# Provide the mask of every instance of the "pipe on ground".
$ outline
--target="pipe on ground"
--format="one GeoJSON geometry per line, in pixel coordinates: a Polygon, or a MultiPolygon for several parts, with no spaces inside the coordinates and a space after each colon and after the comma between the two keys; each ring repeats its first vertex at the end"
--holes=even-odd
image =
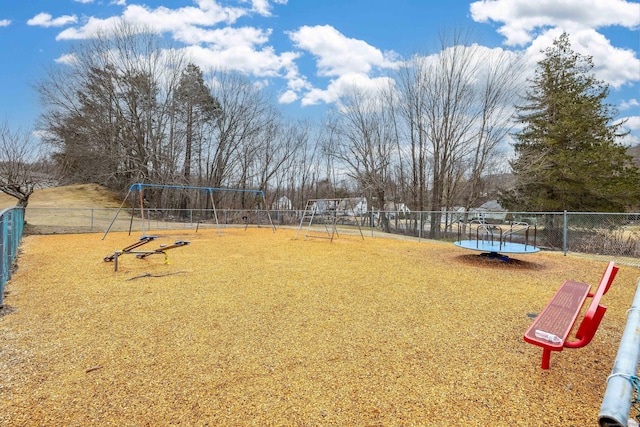
{"type": "Polygon", "coordinates": [[[632,306],[628,312],[627,322],[618,351],[612,372],[607,381],[607,386],[598,418],[599,427],[627,427],[637,379],[636,375],[640,353],[640,279],[638,285],[632,306]]]}

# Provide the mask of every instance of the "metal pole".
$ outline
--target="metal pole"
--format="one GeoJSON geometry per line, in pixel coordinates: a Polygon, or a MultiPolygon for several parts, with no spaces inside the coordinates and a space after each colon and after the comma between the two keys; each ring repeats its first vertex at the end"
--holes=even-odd
{"type": "Polygon", "coordinates": [[[567,212],[568,211],[564,210],[563,219],[563,252],[565,257],[567,254],[567,227],[568,229],[567,220],[567,212]]]}
{"type": "Polygon", "coordinates": [[[371,237],[374,237],[374,225],[375,227],[374,220],[374,213],[373,208],[370,212],[370,221],[371,233],[371,237]]]}
{"type": "Polygon", "coordinates": [[[139,189],[140,213],[141,212],[142,235],[145,236],[145,219],[144,215],[143,198],[143,191],[141,186],[139,189]]]}
{"type": "MultiPolygon", "coordinates": [[[[115,215],[104,234],[102,238],[103,241],[110,230],[116,220],[118,215],[122,209],[128,197],[132,190],[133,186],[131,186],[128,191],[128,192],[117,211],[115,215]]],[[[133,211],[132,214],[133,216],[133,211]]]]}
{"type": "Polygon", "coordinates": [[[607,386],[598,418],[599,427],[627,427],[632,401],[640,351],[640,279],[639,281],[632,307],[628,311],[627,321],[612,372],[607,381],[607,386]]]}

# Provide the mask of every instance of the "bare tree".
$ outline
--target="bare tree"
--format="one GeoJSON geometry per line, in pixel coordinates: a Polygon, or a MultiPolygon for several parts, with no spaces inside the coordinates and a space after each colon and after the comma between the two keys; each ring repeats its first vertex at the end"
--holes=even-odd
{"type": "Polygon", "coordinates": [[[406,155],[409,159],[411,173],[410,177],[411,205],[413,209],[421,211],[428,207],[426,199],[428,192],[429,142],[427,138],[426,107],[426,90],[427,78],[426,61],[421,57],[414,55],[404,68],[400,70],[398,89],[401,99],[398,111],[400,120],[404,122],[405,133],[404,137],[407,142],[405,145],[406,155]]]}
{"type": "Polygon", "coordinates": [[[102,183],[116,189],[123,189],[133,181],[154,182],[177,174],[178,157],[181,153],[172,138],[170,126],[175,125],[173,98],[184,64],[184,56],[177,51],[165,48],[160,36],[146,29],[123,22],[107,33],[101,33],[75,46],[68,57],[73,59],[50,69],[45,77],[36,86],[45,109],[41,117],[40,127],[46,131],[46,141],[56,149],[55,157],[71,181],[102,183]]]}
{"type": "Polygon", "coordinates": [[[477,200],[484,177],[491,165],[497,158],[500,145],[511,128],[511,116],[512,102],[517,93],[519,63],[513,54],[505,52],[494,52],[476,45],[468,45],[460,33],[454,33],[452,37],[441,37],[439,52],[429,56],[415,55],[400,72],[399,89],[402,101],[399,110],[407,138],[405,149],[410,160],[413,194],[413,201],[418,209],[427,207],[435,213],[431,215],[430,237],[438,237],[441,231],[441,209],[450,209],[458,202],[468,207],[477,200]],[[428,193],[428,205],[425,198],[428,193]]]}
{"type": "Polygon", "coordinates": [[[38,145],[32,140],[30,133],[17,130],[12,132],[6,120],[0,124],[0,191],[17,199],[16,206],[26,208],[30,197],[34,190],[53,179],[48,173],[46,160],[38,145]]]}
{"type": "Polygon", "coordinates": [[[287,124],[281,123],[276,126],[270,127],[273,131],[266,134],[256,153],[259,160],[257,163],[258,188],[267,192],[272,182],[274,189],[278,190],[278,176],[280,171],[290,169],[298,157],[300,151],[306,146],[309,134],[309,130],[307,125],[296,121],[287,124]]]}
{"type": "Polygon", "coordinates": [[[467,184],[463,199],[465,211],[469,210],[482,194],[487,172],[495,169],[499,160],[504,159],[500,155],[507,135],[512,131],[514,124],[513,111],[516,100],[522,87],[523,62],[519,56],[507,51],[493,51],[481,56],[482,67],[478,77],[478,98],[477,103],[479,110],[478,122],[476,126],[476,138],[470,153],[467,167],[468,171],[467,184]]]}
{"type": "Polygon", "coordinates": [[[435,213],[431,215],[430,238],[439,237],[441,222],[439,211],[451,201],[446,198],[455,182],[453,178],[457,177],[461,159],[466,153],[478,111],[474,107],[474,77],[479,63],[475,60],[476,50],[468,48],[455,38],[452,46],[448,46],[443,42],[441,50],[427,67],[425,90],[425,129],[430,146],[432,158],[432,185],[430,201],[430,208],[435,213]]]}
{"type": "MultiPolygon", "coordinates": [[[[381,88],[375,93],[366,92],[361,89],[354,88],[343,98],[339,106],[339,113],[336,123],[336,136],[340,139],[334,144],[336,157],[348,170],[347,174],[359,184],[367,195],[383,213],[386,199],[386,193],[389,186],[389,173],[398,139],[397,130],[391,110],[384,105],[384,101],[388,99],[382,91],[388,88],[381,88]]],[[[389,232],[389,224],[384,212],[381,218],[383,228],[389,232]]]]}
{"type": "Polygon", "coordinates": [[[284,180],[286,181],[291,200],[294,208],[303,208],[308,199],[313,198],[313,190],[317,187],[317,183],[320,179],[321,171],[321,164],[322,130],[325,128],[315,129],[315,132],[305,126],[305,132],[299,135],[301,145],[294,158],[289,168],[283,168],[281,173],[285,174],[284,180]]]}
{"type": "Polygon", "coordinates": [[[250,173],[243,166],[249,167],[249,162],[242,162],[243,156],[255,156],[258,145],[262,143],[267,129],[279,120],[279,114],[268,96],[253,84],[245,77],[237,73],[218,70],[213,72],[210,85],[213,97],[218,101],[222,112],[216,118],[207,138],[206,156],[202,159],[205,163],[206,181],[212,187],[232,186],[237,185],[242,186],[243,177],[250,173]]]}

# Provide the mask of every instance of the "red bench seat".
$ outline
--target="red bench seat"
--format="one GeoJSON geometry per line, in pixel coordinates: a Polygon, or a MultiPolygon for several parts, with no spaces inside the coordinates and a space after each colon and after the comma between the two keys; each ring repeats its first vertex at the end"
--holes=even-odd
{"type": "Polygon", "coordinates": [[[590,285],[583,283],[569,280],[564,282],[547,305],[537,317],[524,334],[525,341],[543,348],[541,369],[548,369],[551,351],[561,351],[565,348],[578,348],[587,345],[593,337],[606,311],[606,307],[600,304],[601,298],[608,290],[618,270],[612,260],[608,265],[595,292],[590,293],[590,285]],[[568,341],[571,331],[588,297],[592,298],[590,305],[585,314],[575,335],[576,340],[568,341]],[[544,336],[550,337],[554,340],[548,339],[544,336]]]}

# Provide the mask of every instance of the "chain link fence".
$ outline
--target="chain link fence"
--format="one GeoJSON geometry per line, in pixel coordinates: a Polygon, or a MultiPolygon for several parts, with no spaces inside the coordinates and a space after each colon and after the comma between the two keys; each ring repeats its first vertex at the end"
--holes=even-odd
{"type": "Polygon", "coordinates": [[[19,244],[22,238],[24,221],[24,209],[20,208],[10,208],[0,211],[0,308],[3,308],[5,288],[6,283],[11,277],[14,267],[14,261],[17,255],[19,244]]]}
{"type": "Polygon", "coordinates": [[[589,255],[606,259],[615,259],[618,263],[636,266],[640,266],[640,214],[634,213],[531,212],[484,212],[475,214],[462,212],[418,212],[402,215],[387,211],[385,220],[382,213],[375,216],[376,226],[382,229],[387,228],[389,232],[439,240],[460,240],[464,238],[476,238],[469,235],[469,223],[473,221],[483,221],[507,233],[516,224],[529,224],[528,235],[521,233],[513,238],[516,243],[532,243],[542,249],[589,255]]]}
{"type": "MultiPolygon", "coordinates": [[[[370,211],[360,215],[331,212],[316,215],[312,225],[333,224],[342,227],[354,227],[358,225],[363,229],[426,239],[453,241],[470,238],[468,224],[473,221],[482,221],[506,233],[514,224],[525,223],[529,225],[528,235],[511,236],[515,242],[528,240],[541,249],[580,254],[607,259],[615,259],[618,264],[640,266],[640,213],[523,212],[489,212],[429,211],[405,213],[397,212],[370,211]]],[[[25,215],[27,223],[25,233],[43,234],[101,232],[108,230],[133,232],[183,228],[188,229],[239,226],[269,226],[306,227],[310,226],[302,210],[243,210],[217,209],[214,216],[214,210],[145,209],[141,213],[139,209],[57,208],[27,208],[25,215]]]]}

